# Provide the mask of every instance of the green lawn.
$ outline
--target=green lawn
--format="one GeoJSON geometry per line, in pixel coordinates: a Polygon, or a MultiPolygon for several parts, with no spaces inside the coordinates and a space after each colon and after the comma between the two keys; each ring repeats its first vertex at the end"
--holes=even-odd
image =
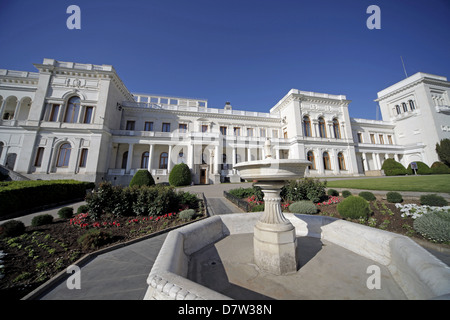
{"type": "Polygon", "coordinates": [[[397,191],[413,191],[436,192],[450,193],[450,174],[443,174],[441,175],[411,176],[399,176],[393,177],[373,178],[363,179],[341,180],[327,181],[327,188],[337,188],[360,189],[374,190],[397,191]]]}

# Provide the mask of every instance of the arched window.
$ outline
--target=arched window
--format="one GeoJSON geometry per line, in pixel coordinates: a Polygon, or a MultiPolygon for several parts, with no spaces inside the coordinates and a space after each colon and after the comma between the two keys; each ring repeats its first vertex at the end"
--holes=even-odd
{"type": "Polygon", "coordinates": [[[401,112],[400,107],[399,105],[398,105],[395,106],[396,110],[398,116],[401,112]]]}
{"type": "Polygon", "coordinates": [[[162,152],[160,156],[159,167],[159,169],[167,169],[168,167],[168,153],[166,152],[162,152]]]}
{"type": "Polygon", "coordinates": [[[128,151],[126,151],[123,153],[122,160],[122,167],[120,168],[125,169],[126,169],[127,165],[128,157],[128,151]]]}
{"type": "Polygon", "coordinates": [[[409,111],[407,110],[407,106],[405,102],[402,103],[403,111],[405,112],[409,111]]]}
{"type": "Polygon", "coordinates": [[[345,162],[344,157],[344,156],[340,151],[338,154],[338,160],[339,170],[346,170],[345,162]]]}
{"type": "Polygon", "coordinates": [[[78,119],[78,115],[80,110],[80,105],[81,101],[79,97],[75,96],[75,97],[70,98],[67,104],[66,112],[64,120],[64,122],[71,123],[76,123],[78,119]]]}
{"type": "Polygon", "coordinates": [[[316,168],[315,164],[315,160],[314,153],[311,151],[310,150],[307,154],[307,160],[311,162],[311,165],[309,165],[309,169],[311,169],[315,170],[316,168]]]}
{"type": "Polygon", "coordinates": [[[341,137],[340,132],[339,123],[338,119],[334,118],[336,119],[333,119],[333,127],[334,135],[336,139],[340,139],[341,137]]]}
{"type": "Polygon", "coordinates": [[[141,158],[141,168],[148,168],[149,158],[149,152],[147,151],[148,152],[143,152],[141,158]]]}
{"type": "Polygon", "coordinates": [[[327,137],[326,132],[325,121],[321,116],[318,120],[319,126],[319,133],[320,137],[325,138],[327,137]]]}
{"type": "Polygon", "coordinates": [[[408,101],[410,108],[411,111],[415,110],[415,105],[413,100],[410,100],[408,101]]]}
{"type": "Polygon", "coordinates": [[[71,152],[71,147],[70,143],[65,143],[61,145],[59,149],[57,162],[56,166],[59,167],[68,167],[69,163],[70,156],[71,152]]]}
{"type": "Polygon", "coordinates": [[[311,125],[310,118],[308,116],[304,116],[303,119],[304,136],[307,137],[311,137],[311,125]]]}
{"type": "Polygon", "coordinates": [[[328,152],[324,152],[323,155],[323,159],[324,169],[327,170],[331,170],[330,158],[328,152]]]}

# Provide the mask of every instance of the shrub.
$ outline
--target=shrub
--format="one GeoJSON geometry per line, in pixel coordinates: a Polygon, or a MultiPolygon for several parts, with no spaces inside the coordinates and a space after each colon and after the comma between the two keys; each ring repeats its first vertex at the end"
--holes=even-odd
{"type": "Polygon", "coordinates": [[[441,207],[446,206],[449,204],[448,203],[443,197],[436,194],[430,194],[426,195],[422,195],[420,198],[420,204],[423,205],[436,206],[441,207]]]}
{"type": "Polygon", "coordinates": [[[254,212],[260,212],[264,211],[264,203],[260,204],[253,206],[251,211],[254,212]]]}
{"type": "Polygon", "coordinates": [[[292,203],[289,207],[289,211],[293,213],[306,214],[313,214],[317,213],[317,208],[315,204],[311,201],[307,201],[303,200],[305,201],[300,201],[292,203]]]}
{"type": "Polygon", "coordinates": [[[359,196],[349,196],[336,206],[339,213],[343,218],[356,219],[362,218],[367,219],[370,213],[370,209],[368,201],[363,198],[359,196]]]}
{"type": "Polygon", "coordinates": [[[185,186],[190,185],[192,181],[191,174],[189,167],[184,163],[180,163],[180,164],[175,165],[172,169],[169,175],[169,181],[170,185],[175,186],[185,186]]]}
{"type": "Polygon", "coordinates": [[[43,214],[45,215],[40,215],[33,217],[31,224],[33,227],[49,224],[52,224],[54,217],[48,214],[43,214]]]}
{"type": "MultiPolygon", "coordinates": [[[[431,174],[432,172],[430,168],[424,163],[420,161],[415,161],[417,164],[417,171],[416,169],[417,174],[426,175],[431,174]]],[[[407,169],[407,173],[410,174],[414,174],[414,170],[411,168],[411,164],[409,164],[407,169]]]]}
{"type": "Polygon", "coordinates": [[[359,196],[363,198],[368,201],[372,201],[377,199],[376,198],[375,195],[371,192],[365,191],[363,191],[359,193],[359,196]]]}
{"type": "Polygon", "coordinates": [[[182,220],[188,221],[194,219],[196,215],[196,214],[195,210],[191,209],[186,209],[188,210],[184,210],[179,213],[178,217],[182,220]]]}
{"type": "Polygon", "coordinates": [[[73,208],[71,207],[64,207],[60,209],[59,209],[57,214],[58,214],[59,217],[65,219],[72,218],[73,216],[73,208]]]}
{"type": "Polygon", "coordinates": [[[78,238],[77,241],[81,246],[84,250],[95,249],[112,242],[112,238],[111,234],[103,230],[93,229],[91,229],[78,238]]]}
{"type": "Polygon", "coordinates": [[[319,203],[322,199],[326,198],[326,194],[325,190],[326,186],[326,181],[322,182],[317,179],[305,178],[298,181],[292,181],[288,184],[283,187],[280,194],[282,198],[286,201],[297,202],[295,201],[308,200],[312,201],[315,203],[319,203]]]}
{"type": "Polygon", "coordinates": [[[262,201],[264,196],[262,191],[260,187],[254,186],[247,188],[243,188],[241,187],[236,189],[232,189],[227,192],[240,199],[248,198],[254,195],[256,196],[255,200],[260,201],[262,201]]]}
{"type": "Polygon", "coordinates": [[[350,191],[346,190],[342,191],[342,195],[345,199],[346,198],[352,195],[350,191]]]}
{"type": "Polygon", "coordinates": [[[27,181],[13,181],[0,183],[0,215],[7,214],[50,204],[71,200],[85,198],[87,189],[92,189],[95,185],[89,182],[83,182],[72,180],[53,180],[49,181],[41,180],[29,180],[27,181]]]}
{"type": "Polygon", "coordinates": [[[435,242],[450,242],[450,211],[435,211],[423,215],[414,220],[413,227],[414,225],[414,229],[424,237],[435,242]]]}
{"type": "Polygon", "coordinates": [[[400,163],[390,158],[391,159],[386,159],[383,163],[382,168],[383,169],[386,176],[405,175],[407,172],[404,166],[400,163]]]}
{"type": "Polygon", "coordinates": [[[24,233],[25,231],[25,226],[23,222],[16,220],[10,220],[0,225],[0,238],[7,237],[15,237],[20,235],[24,233]]]}
{"type": "Polygon", "coordinates": [[[399,203],[403,201],[403,199],[400,193],[391,191],[386,194],[387,201],[391,203],[399,203]]]}
{"type": "Polygon", "coordinates": [[[435,161],[430,168],[433,175],[434,174],[449,174],[450,172],[450,167],[449,167],[443,163],[438,161],[435,161]]]}
{"type": "Polygon", "coordinates": [[[333,189],[328,189],[327,194],[331,196],[337,196],[335,197],[339,196],[339,192],[337,190],[333,189]]]}
{"type": "Polygon", "coordinates": [[[77,214],[82,213],[87,213],[89,208],[87,204],[79,206],[77,210],[77,214]]]}
{"type": "Polygon", "coordinates": [[[136,172],[133,177],[129,185],[130,187],[133,186],[148,186],[155,185],[155,182],[151,174],[148,170],[142,169],[136,172]]]}

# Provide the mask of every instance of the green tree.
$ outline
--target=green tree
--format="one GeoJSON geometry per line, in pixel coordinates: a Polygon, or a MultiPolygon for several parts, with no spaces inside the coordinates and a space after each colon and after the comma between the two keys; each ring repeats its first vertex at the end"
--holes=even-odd
{"type": "Polygon", "coordinates": [[[171,186],[183,186],[190,185],[192,180],[191,179],[191,173],[189,168],[185,163],[181,163],[176,165],[175,165],[171,171],[169,177],[169,182],[171,186]]]}
{"type": "Polygon", "coordinates": [[[436,151],[440,160],[445,164],[448,166],[450,166],[450,139],[443,139],[440,141],[441,142],[436,144],[436,151]]]}
{"type": "Polygon", "coordinates": [[[130,187],[133,186],[148,186],[155,185],[155,182],[151,174],[148,170],[138,170],[133,177],[129,185],[130,187]]]}

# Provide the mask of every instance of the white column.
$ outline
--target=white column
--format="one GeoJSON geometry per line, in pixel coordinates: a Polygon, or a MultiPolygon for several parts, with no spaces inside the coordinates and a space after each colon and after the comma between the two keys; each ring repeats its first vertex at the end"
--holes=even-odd
{"type": "Polygon", "coordinates": [[[191,142],[188,146],[188,153],[187,158],[188,156],[188,162],[187,164],[189,168],[193,170],[194,166],[194,146],[191,142]]]}
{"type": "Polygon", "coordinates": [[[3,114],[6,104],[6,98],[4,98],[0,107],[0,121],[3,120],[3,114]]]}
{"type": "Polygon", "coordinates": [[[172,161],[171,156],[172,158],[172,153],[173,145],[169,145],[168,148],[169,146],[168,153],[168,166],[167,168],[169,174],[172,168],[172,161]]]}
{"type": "Polygon", "coordinates": [[[132,160],[134,145],[135,144],[129,143],[128,156],[127,158],[126,173],[130,173],[131,168],[132,160]]]}
{"type": "Polygon", "coordinates": [[[150,173],[151,171],[151,164],[153,156],[154,145],[150,143],[149,150],[148,166],[147,168],[150,173]]]}
{"type": "Polygon", "coordinates": [[[366,153],[362,153],[363,165],[364,171],[368,171],[369,169],[368,170],[368,165],[367,160],[366,153]]]}
{"type": "Polygon", "coordinates": [[[249,146],[247,149],[247,158],[248,160],[246,161],[251,161],[251,150],[249,146]]]}
{"type": "Polygon", "coordinates": [[[19,111],[20,103],[21,103],[19,99],[18,98],[16,105],[13,118],[11,119],[17,119],[17,118],[19,111]]]}
{"type": "Polygon", "coordinates": [[[213,173],[215,174],[219,174],[219,166],[221,155],[219,155],[219,145],[217,145],[215,146],[214,155],[214,168],[213,173]]]}
{"type": "Polygon", "coordinates": [[[394,160],[397,162],[399,162],[398,154],[394,154],[394,160]]]}

